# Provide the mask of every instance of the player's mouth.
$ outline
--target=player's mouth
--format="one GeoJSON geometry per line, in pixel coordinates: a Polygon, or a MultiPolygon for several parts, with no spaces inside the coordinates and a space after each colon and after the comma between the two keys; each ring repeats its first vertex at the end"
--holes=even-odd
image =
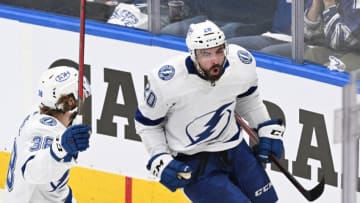
{"type": "Polygon", "coordinates": [[[219,79],[221,77],[223,70],[222,71],[222,66],[217,64],[216,64],[211,67],[210,68],[210,69],[205,72],[207,76],[207,79],[211,81],[215,81],[219,79]]]}
{"type": "Polygon", "coordinates": [[[214,67],[210,69],[211,76],[212,75],[219,75],[221,72],[219,67],[214,67]]]}

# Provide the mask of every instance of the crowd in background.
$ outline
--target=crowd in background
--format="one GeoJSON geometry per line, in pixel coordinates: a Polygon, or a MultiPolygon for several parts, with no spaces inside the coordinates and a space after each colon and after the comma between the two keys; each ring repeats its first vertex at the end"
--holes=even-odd
{"type": "MultiPolygon", "coordinates": [[[[230,0],[226,1],[218,0],[160,0],[160,9],[161,33],[181,37],[185,37],[190,24],[201,22],[207,19],[211,20],[221,27],[230,43],[235,43],[249,50],[282,57],[291,58],[292,50],[292,35],[291,31],[292,23],[292,0],[230,0]]],[[[323,65],[333,70],[343,71],[344,69],[349,72],[360,67],[360,1],[354,0],[304,0],[304,60],[323,65]]],[[[141,29],[148,30],[148,0],[87,0],[87,19],[141,29]]],[[[21,0],[0,0],[0,4],[6,4],[72,16],[79,16],[79,2],[70,0],[35,0],[31,1],[21,0]]]]}

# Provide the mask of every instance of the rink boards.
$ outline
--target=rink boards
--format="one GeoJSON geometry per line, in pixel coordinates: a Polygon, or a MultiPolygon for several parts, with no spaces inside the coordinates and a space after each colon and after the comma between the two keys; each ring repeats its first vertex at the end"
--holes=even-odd
{"type": "MultiPolygon", "coordinates": [[[[158,183],[152,180],[145,168],[148,156],[134,128],[133,114],[138,100],[142,99],[145,76],[146,72],[165,60],[186,50],[184,40],[165,36],[156,36],[143,31],[124,29],[109,25],[104,25],[89,21],[86,26],[85,53],[85,73],[90,79],[93,96],[85,103],[86,120],[91,123],[93,131],[89,150],[79,155],[79,166],[71,171],[70,185],[79,202],[107,202],[112,203],[123,202],[130,203],[187,202],[181,191],[171,193],[158,183]]],[[[285,118],[287,128],[284,139],[285,149],[285,167],[308,189],[317,184],[324,174],[326,182],[324,194],[315,202],[341,202],[341,143],[335,143],[334,134],[334,111],[341,108],[342,96],[342,86],[347,80],[347,75],[329,71],[309,64],[301,66],[294,64],[287,60],[277,59],[254,53],[257,59],[260,90],[267,106],[272,114],[285,118]]],[[[0,6],[1,50],[3,77],[0,83],[2,92],[8,99],[3,99],[1,107],[3,125],[0,129],[0,188],[3,189],[11,145],[24,116],[37,100],[37,80],[42,72],[49,67],[59,65],[72,65],[78,62],[79,47],[78,20],[69,18],[0,6]]],[[[268,166],[267,170],[279,194],[280,202],[305,202],[305,200],[282,174],[268,166]]]]}

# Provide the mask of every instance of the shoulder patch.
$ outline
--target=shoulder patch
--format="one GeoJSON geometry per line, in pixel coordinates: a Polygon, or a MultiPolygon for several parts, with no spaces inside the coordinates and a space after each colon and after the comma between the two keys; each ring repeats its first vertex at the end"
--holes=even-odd
{"type": "Polygon", "coordinates": [[[166,81],[167,80],[168,80],[172,79],[175,73],[175,70],[173,66],[169,65],[164,65],[166,66],[161,67],[158,72],[158,74],[159,78],[166,81]]]}
{"type": "Polygon", "coordinates": [[[237,54],[241,62],[245,63],[243,64],[248,64],[252,63],[253,60],[251,55],[248,51],[242,50],[238,50],[237,54]]]}
{"type": "Polygon", "coordinates": [[[57,122],[54,118],[50,117],[44,117],[40,119],[40,123],[45,124],[43,125],[53,126],[57,125],[57,122]]]}

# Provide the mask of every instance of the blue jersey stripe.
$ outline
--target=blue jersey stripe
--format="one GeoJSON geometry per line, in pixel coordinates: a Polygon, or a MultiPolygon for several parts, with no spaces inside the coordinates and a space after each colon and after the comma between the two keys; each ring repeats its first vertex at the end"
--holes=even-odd
{"type": "Polygon", "coordinates": [[[146,117],[141,113],[139,109],[137,109],[136,112],[135,116],[135,120],[143,124],[143,125],[154,126],[160,124],[164,119],[164,117],[154,120],[150,120],[152,119],[146,117]]]}
{"type": "Polygon", "coordinates": [[[257,88],[257,86],[253,86],[251,87],[247,90],[248,91],[244,93],[237,96],[237,98],[239,98],[243,97],[248,96],[255,92],[257,88]]]}

